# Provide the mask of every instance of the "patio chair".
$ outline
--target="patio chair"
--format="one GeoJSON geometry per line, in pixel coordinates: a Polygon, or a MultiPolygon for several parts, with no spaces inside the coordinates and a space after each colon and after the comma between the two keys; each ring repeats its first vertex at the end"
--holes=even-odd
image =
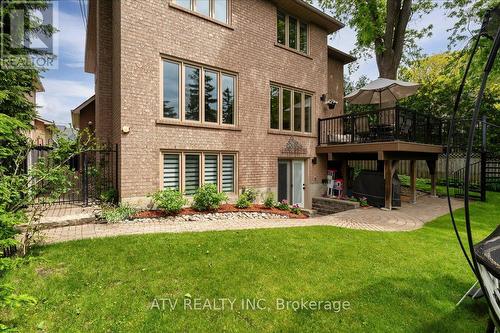
{"type": "Polygon", "coordinates": [[[366,116],[360,116],[362,117],[357,117],[355,120],[355,133],[359,139],[360,142],[368,142],[370,137],[370,131],[369,118],[366,116]]]}

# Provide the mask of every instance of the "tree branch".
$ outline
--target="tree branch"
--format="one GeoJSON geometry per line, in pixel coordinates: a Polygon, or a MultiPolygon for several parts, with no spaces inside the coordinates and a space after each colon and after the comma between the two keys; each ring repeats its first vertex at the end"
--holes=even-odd
{"type": "Polygon", "coordinates": [[[397,68],[401,60],[404,43],[404,39],[408,23],[411,15],[412,5],[412,0],[403,0],[403,2],[396,28],[394,32],[394,38],[392,48],[394,51],[394,64],[397,68]]]}

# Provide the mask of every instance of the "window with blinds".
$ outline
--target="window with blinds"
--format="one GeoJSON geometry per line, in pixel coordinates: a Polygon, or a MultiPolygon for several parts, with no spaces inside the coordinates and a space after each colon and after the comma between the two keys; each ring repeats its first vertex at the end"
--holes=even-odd
{"type": "Polygon", "coordinates": [[[204,183],[207,184],[213,184],[217,185],[218,183],[218,156],[216,155],[205,155],[205,162],[204,169],[205,167],[204,179],[204,183]]]}
{"type": "Polygon", "coordinates": [[[163,180],[164,188],[171,188],[179,190],[180,180],[180,160],[178,154],[164,154],[164,171],[163,180]]]}
{"type": "Polygon", "coordinates": [[[193,155],[189,154],[185,156],[185,192],[188,196],[194,194],[200,185],[200,155],[193,155]]]}
{"type": "Polygon", "coordinates": [[[234,155],[222,155],[222,192],[234,192],[235,174],[235,159],[234,155]]]}

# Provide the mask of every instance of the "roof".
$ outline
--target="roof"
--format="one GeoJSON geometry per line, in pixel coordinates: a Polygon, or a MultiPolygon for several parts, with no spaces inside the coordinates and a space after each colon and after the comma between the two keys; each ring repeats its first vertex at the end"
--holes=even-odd
{"type": "Polygon", "coordinates": [[[50,121],[42,118],[38,116],[37,115],[34,119],[34,120],[39,121],[45,124],[46,125],[53,125],[55,124],[54,121],[50,121]]]}
{"type": "Polygon", "coordinates": [[[339,21],[331,16],[321,11],[303,0],[269,0],[272,2],[278,7],[284,10],[288,13],[307,20],[308,21],[317,25],[322,28],[326,30],[329,34],[339,30],[344,27],[344,24],[339,21]]]}
{"type": "Polygon", "coordinates": [[[95,100],[95,95],[93,95],[78,106],[75,109],[71,110],[71,113],[75,114],[79,114],[81,110],[95,100]]]}
{"type": "Polygon", "coordinates": [[[328,46],[328,56],[336,59],[342,62],[344,65],[353,62],[357,60],[357,58],[351,55],[330,46],[328,46]]]}

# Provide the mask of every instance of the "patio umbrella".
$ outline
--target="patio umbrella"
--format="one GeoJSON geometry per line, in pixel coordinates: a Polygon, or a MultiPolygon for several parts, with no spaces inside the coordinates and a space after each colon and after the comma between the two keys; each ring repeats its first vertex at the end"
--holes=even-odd
{"type": "Polygon", "coordinates": [[[356,104],[377,104],[381,105],[383,103],[394,102],[414,94],[420,86],[420,84],[384,78],[379,78],[369,83],[364,87],[357,90],[345,96],[345,98],[349,103],[356,104]]]}

